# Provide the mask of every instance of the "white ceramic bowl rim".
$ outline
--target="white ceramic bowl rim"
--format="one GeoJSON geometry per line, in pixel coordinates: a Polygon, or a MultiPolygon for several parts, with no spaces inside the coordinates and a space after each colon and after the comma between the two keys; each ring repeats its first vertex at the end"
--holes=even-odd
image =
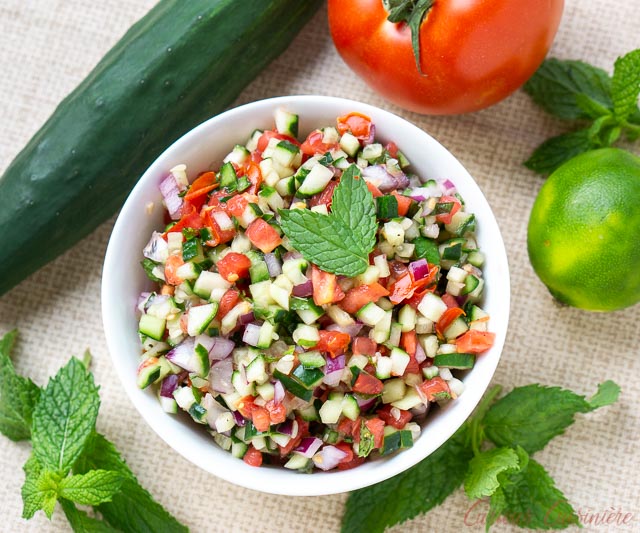
{"type": "Polygon", "coordinates": [[[192,463],[225,480],[247,488],[274,494],[307,496],[340,493],[364,487],[391,477],[414,465],[440,447],[467,419],[488,387],[499,360],[506,336],[510,299],[508,263],[498,224],[484,196],[471,176],[450,152],[418,127],[393,114],[370,105],[335,97],[303,95],[274,98],[255,102],[232,109],[203,123],[176,141],[146,171],[130,194],[116,222],[105,257],[102,286],[102,312],[107,345],[117,373],[130,399],[149,426],[172,448],[192,463]],[[191,176],[214,163],[218,163],[234,144],[244,142],[254,128],[271,128],[273,112],[279,106],[300,114],[301,135],[332,122],[339,116],[351,111],[357,111],[370,116],[376,125],[377,136],[384,141],[394,140],[411,161],[417,174],[431,178],[452,179],[478,221],[478,241],[487,258],[485,308],[491,315],[490,329],[497,334],[493,348],[479,357],[475,367],[464,379],[466,390],[459,398],[430,415],[422,434],[413,447],[389,457],[370,461],[352,470],[304,475],[277,467],[252,468],[216,446],[209,434],[188,419],[165,414],[151,389],[141,390],[136,386],[136,368],[140,351],[135,304],[139,293],[149,285],[138,263],[142,258],[141,251],[153,230],[161,227],[159,182],[175,164],[186,162],[191,176]],[[153,215],[144,217],[150,201],[156,205],[153,215]]]}

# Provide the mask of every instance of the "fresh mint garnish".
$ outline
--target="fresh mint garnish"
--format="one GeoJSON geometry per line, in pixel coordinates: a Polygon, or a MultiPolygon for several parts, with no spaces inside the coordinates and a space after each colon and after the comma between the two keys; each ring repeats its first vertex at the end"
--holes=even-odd
{"type": "Polygon", "coordinates": [[[281,227],[295,249],[299,251],[304,257],[324,271],[353,277],[365,271],[369,264],[368,254],[374,248],[377,229],[376,210],[372,195],[361,176],[359,168],[353,164],[343,172],[340,183],[333,192],[332,212],[325,215],[305,209],[280,210],[281,227]]]}

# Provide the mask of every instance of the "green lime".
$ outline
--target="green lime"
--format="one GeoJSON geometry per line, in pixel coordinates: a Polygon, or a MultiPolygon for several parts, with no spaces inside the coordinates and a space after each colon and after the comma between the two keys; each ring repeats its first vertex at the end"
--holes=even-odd
{"type": "Polygon", "coordinates": [[[625,308],[640,301],[640,158],[620,149],[606,148],[579,155],[561,166],[548,179],[541,189],[531,212],[528,229],[528,254],[534,270],[556,299],[572,306],[595,311],[610,311],[625,308]]]}

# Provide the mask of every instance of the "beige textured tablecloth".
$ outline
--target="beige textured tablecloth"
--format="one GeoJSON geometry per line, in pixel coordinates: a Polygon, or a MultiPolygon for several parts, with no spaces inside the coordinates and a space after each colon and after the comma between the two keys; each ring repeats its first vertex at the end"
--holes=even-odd
{"type": "MultiPolygon", "coordinates": [[[[522,92],[486,111],[463,117],[435,118],[408,113],[382,100],[347,69],[332,46],[323,9],[306,27],[287,52],[245,89],[236,104],[278,95],[312,93],[342,96],[381,106],[409,119],[437,138],[461,160],[482,187],[501,225],[509,256],[512,280],[512,314],[506,346],[494,381],[508,387],[536,382],[567,387],[584,394],[595,392],[595,384],[611,377],[624,387],[619,404],[579,418],[578,422],[537,456],[579,512],[587,514],[616,510],[634,515],[627,526],[585,525],[587,531],[640,531],[640,353],[640,307],[607,315],[588,313],[555,305],[529,265],[525,244],[527,216],[542,180],[520,165],[537,143],[561,130],[563,124],[542,114],[522,92]]],[[[107,353],[100,315],[100,284],[102,260],[113,222],[108,222],[68,252],[0,299],[0,333],[18,326],[22,337],[15,358],[18,369],[42,384],[72,355],[90,347],[95,357],[93,369],[103,397],[98,427],[119,447],[142,482],[173,513],[196,532],[338,531],[345,497],[289,498],[262,494],[234,486],[204,472],[177,456],[144,424],[119,383],[107,353]]],[[[56,104],[82,79],[131,24],[153,6],[153,0],[1,0],[0,5],[0,171],[4,168],[55,108],[56,104]]],[[[609,70],[616,57],[640,45],[640,0],[568,0],[552,54],[565,58],[582,58],[609,70]]],[[[59,508],[50,523],[41,512],[29,523],[21,519],[22,465],[29,453],[29,444],[15,444],[0,436],[0,531],[66,531],[70,530],[59,508]]],[[[464,522],[469,503],[461,490],[428,515],[397,527],[394,531],[482,531],[475,515],[464,522]]],[[[511,526],[499,525],[494,531],[512,531],[511,526]]]]}

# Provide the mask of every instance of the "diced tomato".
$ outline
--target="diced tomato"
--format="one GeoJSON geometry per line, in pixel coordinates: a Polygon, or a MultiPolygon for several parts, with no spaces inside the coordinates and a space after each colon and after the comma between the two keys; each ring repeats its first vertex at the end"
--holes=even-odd
{"type": "Polygon", "coordinates": [[[296,421],[298,425],[298,432],[295,438],[293,438],[288,442],[286,446],[279,446],[280,452],[280,456],[283,457],[287,456],[292,450],[298,446],[303,438],[309,435],[309,423],[303,420],[299,417],[296,417],[296,421]]]}
{"type": "Polygon", "coordinates": [[[249,201],[246,194],[236,195],[227,201],[226,204],[227,213],[233,216],[238,217],[242,215],[248,205],[249,201]]]}
{"type": "Polygon", "coordinates": [[[322,305],[340,301],[346,296],[338,284],[335,274],[329,273],[319,269],[316,265],[312,265],[312,274],[313,298],[316,305],[322,305]]]}
{"type": "Polygon", "coordinates": [[[361,140],[365,140],[369,139],[371,131],[371,119],[366,115],[356,112],[352,112],[337,118],[337,127],[338,131],[341,135],[347,132],[351,132],[356,137],[361,140]]]}
{"type": "Polygon", "coordinates": [[[451,392],[447,383],[445,380],[438,376],[425,381],[417,386],[421,394],[429,401],[433,401],[450,398],[451,396],[451,392]]]}
{"type": "Polygon", "coordinates": [[[459,307],[459,305],[457,301],[454,296],[453,296],[448,293],[444,293],[441,298],[450,310],[451,309],[459,307]]]}
{"type": "Polygon", "coordinates": [[[411,297],[414,291],[412,278],[409,271],[393,283],[389,289],[390,294],[389,299],[394,304],[398,304],[404,300],[411,297]]]}
{"type": "Polygon", "coordinates": [[[314,130],[309,135],[305,141],[301,144],[301,151],[305,154],[312,156],[318,154],[323,154],[338,147],[338,143],[332,143],[328,144],[323,142],[323,132],[319,130],[314,130]]]}
{"type": "Polygon", "coordinates": [[[258,450],[251,444],[243,457],[243,461],[250,466],[259,467],[262,465],[263,460],[262,453],[258,450]]]}
{"type": "Polygon", "coordinates": [[[286,408],[283,403],[279,402],[277,403],[273,400],[271,400],[266,403],[265,407],[269,413],[270,423],[275,424],[281,423],[285,421],[287,415],[286,408]]]}
{"type": "Polygon", "coordinates": [[[354,421],[348,418],[344,417],[339,423],[337,427],[337,431],[342,434],[350,436],[354,433],[354,428],[359,428],[360,423],[358,418],[354,421]]]}
{"type": "Polygon", "coordinates": [[[326,205],[329,210],[331,206],[333,193],[335,189],[339,182],[335,180],[331,180],[327,185],[323,191],[317,194],[312,196],[309,200],[309,206],[314,207],[318,205],[326,205]]]}
{"type": "Polygon", "coordinates": [[[369,190],[372,194],[373,197],[375,198],[383,196],[383,193],[372,183],[365,180],[365,182],[369,190]]]}
{"type": "Polygon", "coordinates": [[[270,413],[266,408],[261,406],[255,405],[253,409],[251,414],[253,423],[255,427],[258,431],[263,432],[268,431],[270,426],[270,413]]]}
{"type": "Polygon", "coordinates": [[[192,183],[187,193],[184,197],[184,201],[193,205],[195,209],[199,211],[203,204],[205,203],[207,194],[219,186],[216,182],[216,176],[214,172],[204,172],[192,183]]]}
{"type": "Polygon", "coordinates": [[[377,411],[378,416],[388,425],[390,425],[397,429],[401,429],[409,422],[410,422],[413,416],[410,411],[398,409],[391,406],[391,404],[386,404],[377,411]],[[392,409],[397,414],[398,418],[396,418],[392,413],[392,409]]]}
{"type": "Polygon", "coordinates": [[[391,275],[396,280],[400,278],[409,272],[407,264],[394,260],[389,262],[389,267],[391,275]]]}
{"type": "Polygon", "coordinates": [[[282,239],[274,228],[261,218],[258,218],[251,223],[246,229],[245,233],[253,245],[265,253],[269,253],[282,243],[282,239]]]}
{"type": "Polygon", "coordinates": [[[319,330],[320,340],[314,349],[322,352],[326,352],[332,359],[344,353],[352,338],[346,332],[319,330]]]}
{"type": "Polygon", "coordinates": [[[361,465],[365,462],[366,458],[354,455],[351,461],[345,462],[340,462],[337,466],[338,470],[346,470],[354,468],[361,465]]]}
{"type": "Polygon", "coordinates": [[[381,394],[383,390],[383,382],[376,377],[365,372],[360,372],[352,388],[353,391],[358,393],[371,396],[381,394]]]}
{"type": "Polygon", "coordinates": [[[351,314],[354,314],[365,305],[370,302],[375,302],[382,297],[389,295],[389,291],[377,282],[367,285],[361,285],[349,290],[342,301],[338,304],[342,309],[351,314]]]}
{"type": "Polygon", "coordinates": [[[211,232],[211,239],[204,243],[208,246],[214,247],[232,240],[236,234],[235,228],[231,228],[222,230],[216,221],[213,214],[217,208],[210,208],[208,207],[203,210],[205,224],[211,232]]]}
{"type": "Polygon", "coordinates": [[[451,210],[447,213],[436,214],[436,221],[442,223],[447,224],[451,223],[453,215],[459,211],[461,207],[461,203],[456,197],[452,196],[442,196],[436,205],[436,212],[437,210],[437,204],[446,204],[453,203],[451,210]]]}
{"type": "Polygon", "coordinates": [[[384,436],[384,432],[385,422],[379,418],[376,417],[365,421],[366,427],[370,430],[374,437],[374,444],[375,448],[381,448],[383,444],[384,436]]]}
{"type": "Polygon", "coordinates": [[[415,330],[412,330],[407,332],[403,332],[401,336],[401,346],[407,354],[411,356],[415,356],[417,344],[417,336],[415,330]]]}
{"type": "Polygon", "coordinates": [[[262,173],[258,164],[250,160],[245,164],[245,176],[250,180],[251,186],[246,190],[250,194],[257,194],[260,187],[263,181],[262,173]]]}
{"type": "Polygon", "coordinates": [[[229,197],[230,193],[226,190],[219,190],[213,192],[210,197],[207,205],[216,209],[213,210],[219,211],[223,211],[228,213],[228,201],[220,201],[229,197]]]}
{"type": "Polygon", "coordinates": [[[436,333],[442,338],[445,330],[459,317],[465,315],[464,311],[458,307],[450,307],[445,311],[437,322],[435,326],[436,333]]]}
{"type": "Polygon", "coordinates": [[[251,260],[246,255],[234,252],[230,252],[217,262],[216,266],[220,275],[225,279],[231,283],[235,282],[240,278],[246,278],[249,274],[249,269],[251,266],[251,260]]]}
{"type": "Polygon", "coordinates": [[[495,333],[470,329],[456,340],[457,351],[461,353],[481,353],[492,347],[495,341],[495,333]]]}
{"type": "Polygon", "coordinates": [[[275,138],[281,140],[287,140],[297,146],[300,146],[300,143],[294,138],[290,136],[279,133],[274,130],[268,130],[263,132],[263,133],[258,140],[257,147],[258,152],[264,152],[268,145],[271,138],[275,138]]]}
{"type": "Polygon", "coordinates": [[[391,141],[385,145],[385,149],[393,159],[397,158],[398,150],[397,144],[392,141],[391,141]]]}
{"type": "Polygon", "coordinates": [[[356,337],[352,343],[352,351],[354,355],[363,355],[372,356],[376,353],[377,349],[377,343],[368,337],[356,337]]]}
{"type": "Polygon", "coordinates": [[[165,263],[165,267],[164,272],[166,282],[172,285],[180,285],[184,280],[177,275],[177,269],[185,263],[180,255],[170,255],[167,259],[165,263]]]}
{"type": "Polygon", "coordinates": [[[334,445],[334,446],[342,451],[348,455],[339,462],[341,463],[348,463],[352,461],[354,457],[353,448],[349,443],[341,442],[334,445]]]}
{"type": "Polygon", "coordinates": [[[202,219],[193,206],[189,205],[188,208],[191,211],[187,213],[183,212],[181,219],[168,230],[166,231],[165,236],[169,233],[176,232],[181,232],[184,228],[200,229],[204,227],[204,224],[202,219]]]}
{"type": "Polygon", "coordinates": [[[237,290],[233,289],[228,289],[223,295],[220,301],[218,310],[216,318],[220,320],[238,303],[240,294],[237,290]]]}
{"type": "Polygon", "coordinates": [[[398,212],[399,216],[405,216],[410,209],[411,205],[414,201],[413,199],[407,196],[399,194],[397,191],[392,191],[391,194],[396,198],[398,205],[398,212]]]}
{"type": "Polygon", "coordinates": [[[255,396],[248,395],[239,399],[236,403],[236,408],[244,418],[251,420],[253,411],[256,407],[255,403],[255,396]]]}

